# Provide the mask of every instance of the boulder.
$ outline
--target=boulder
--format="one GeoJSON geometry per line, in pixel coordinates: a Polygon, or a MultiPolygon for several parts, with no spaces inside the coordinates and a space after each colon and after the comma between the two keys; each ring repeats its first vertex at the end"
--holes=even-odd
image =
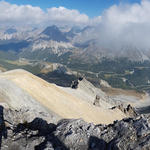
{"type": "Polygon", "coordinates": [[[100,96],[96,95],[93,105],[98,106],[100,106],[100,96]]]}

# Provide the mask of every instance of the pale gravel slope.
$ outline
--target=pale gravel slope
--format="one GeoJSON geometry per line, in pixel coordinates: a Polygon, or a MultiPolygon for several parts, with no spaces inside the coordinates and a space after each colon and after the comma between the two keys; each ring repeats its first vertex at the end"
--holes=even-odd
{"type": "Polygon", "coordinates": [[[11,71],[0,74],[0,79],[6,79],[16,84],[22,89],[43,105],[53,112],[54,112],[63,118],[83,118],[86,122],[103,123],[108,124],[113,122],[115,120],[119,120],[125,117],[126,117],[123,113],[118,110],[113,110],[101,108],[94,106],[93,105],[70,94],[57,87],[56,85],[52,84],[49,83],[41,79],[26,71],[22,70],[15,70],[11,71]]]}
{"type": "Polygon", "coordinates": [[[16,110],[21,110],[27,114],[24,118],[30,121],[31,121],[36,117],[42,117],[48,121],[55,122],[53,123],[57,122],[58,118],[59,119],[61,118],[54,113],[50,111],[43,106],[31,96],[25,91],[18,86],[10,80],[3,78],[5,77],[0,77],[0,105],[3,105],[12,108],[16,110]]]}

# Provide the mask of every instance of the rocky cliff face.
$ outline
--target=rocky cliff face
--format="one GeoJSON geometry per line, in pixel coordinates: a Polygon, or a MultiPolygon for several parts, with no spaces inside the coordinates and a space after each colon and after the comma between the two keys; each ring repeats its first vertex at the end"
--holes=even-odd
{"type": "Polygon", "coordinates": [[[108,125],[95,125],[91,123],[87,123],[80,119],[65,119],[61,120],[56,124],[49,123],[41,118],[36,118],[32,121],[28,123],[28,120],[22,121],[23,114],[21,110],[17,111],[8,108],[6,109],[1,106],[0,107],[0,144],[2,150],[33,150],[31,149],[40,150],[99,150],[127,150],[135,149],[133,150],[145,149],[149,149],[150,145],[150,118],[147,116],[138,116],[134,118],[130,118],[124,119],[120,121],[116,121],[112,124],[108,125]]]}

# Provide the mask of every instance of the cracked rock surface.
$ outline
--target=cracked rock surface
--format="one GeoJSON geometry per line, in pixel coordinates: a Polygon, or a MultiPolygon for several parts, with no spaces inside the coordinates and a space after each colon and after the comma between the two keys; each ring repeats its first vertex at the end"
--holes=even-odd
{"type": "Polygon", "coordinates": [[[87,123],[81,119],[66,119],[60,120],[57,124],[49,123],[41,118],[36,118],[29,122],[27,121],[22,121],[24,113],[20,111],[16,111],[8,108],[6,109],[0,106],[0,135],[1,149],[4,150],[64,150],[122,150],[133,150],[150,149],[150,116],[139,115],[133,118],[127,118],[120,121],[116,121],[112,124],[108,125],[95,125],[92,123],[87,123]]]}

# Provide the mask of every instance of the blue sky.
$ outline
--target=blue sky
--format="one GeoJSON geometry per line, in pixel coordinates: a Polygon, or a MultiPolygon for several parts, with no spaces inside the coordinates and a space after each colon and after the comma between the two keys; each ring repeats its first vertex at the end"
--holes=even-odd
{"type": "Polygon", "coordinates": [[[105,47],[109,46],[114,49],[118,48],[119,49],[126,44],[129,46],[132,42],[133,47],[137,48],[136,47],[149,50],[150,46],[150,0],[0,0],[0,27],[11,27],[13,26],[21,28],[36,27],[40,27],[44,28],[48,26],[53,25],[69,27],[78,26],[82,27],[89,26],[93,26],[96,27],[78,39],[84,41],[94,39],[98,39],[101,44],[105,47]],[[111,6],[116,4],[115,8],[111,6]],[[39,7],[33,7],[37,5],[39,7]],[[118,4],[121,3],[121,5],[118,4]],[[125,4],[128,3],[128,5],[125,4]]]}
{"type": "Polygon", "coordinates": [[[101,14],[104,10],[108,8],[114,4],[125,3],[140,3],[140,0],[4,0],[12,4],[18,4],[20,5],[29,4],[33,6],[38,6],[42,8],[44,10],[46,10],[46,8],[54,7],[58,7],[61,6],[65,7],[69,9],[76,9],[83,13],[87,14],[89,17],[93,17],[101,15],[101,14]]]}

